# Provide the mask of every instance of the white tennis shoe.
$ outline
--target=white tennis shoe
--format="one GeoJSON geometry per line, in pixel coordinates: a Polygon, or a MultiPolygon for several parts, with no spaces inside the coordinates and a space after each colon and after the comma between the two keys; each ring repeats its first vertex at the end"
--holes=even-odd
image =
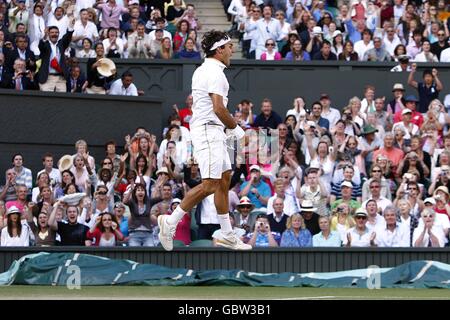
{"type": "Polygon", "coordinates": [[[233,231],[231,232],[226,233],[228,234],[222,234],[224,238],[216,240],[217,245],[227,248],[235,250],[251,250],[252,246],[241,241],[233,231]]]}
{"type": "Polygon", "coordinates": [[[169,215],[163,215],[163,214],[158,216],[158,220],[159,232],[158,237],[163,248],[168,251],[172,251],[173,249],[173,238],[175,234],[176,230],[176,225],[168,224],[167,220],[169,217],[169,215]]]}

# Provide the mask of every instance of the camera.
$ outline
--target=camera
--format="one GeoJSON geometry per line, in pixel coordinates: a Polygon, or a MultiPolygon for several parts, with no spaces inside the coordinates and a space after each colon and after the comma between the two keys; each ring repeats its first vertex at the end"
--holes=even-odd
{"type": "Polygon", "coordinates": [[[29,74],[30,74],[30,70],[26,70],[26,71],[19,73],[19,75],[26,76],[29,74]]]}
{"type": "Polygon", "coordinates": [[[341,207],[338,207],[337,209],[338,210],[336,211],[340,213],[344,211],[345,210],[341,207]]]}

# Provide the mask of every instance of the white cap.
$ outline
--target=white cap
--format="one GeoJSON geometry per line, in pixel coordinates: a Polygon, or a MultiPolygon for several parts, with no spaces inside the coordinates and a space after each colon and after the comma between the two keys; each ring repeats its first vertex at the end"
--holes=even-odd
{"type": "Polygon", "coordinates": [[[307,125],[310,127],[316,127],[316,123],[313,121],[307,121],[307,125]]]}
{"type": "Polygon", "coordinates": [[[402,111],[402,115],[410,113],[412,113],[412,110],[408,109],[410,108],[406,108],[402,111]]]}
{"type": "Polygon", "coordinates": [[[252,170],[256,170],[260,172],[261,172],[261,170],[260,166],[259,166],[255,164],[250,167],[250,173],[252,170]]]}
{"type": "Polygon", "coordinates": [[[322,28],[319,26],[315,26],[313,29],[313,34],[322,34],[323,32],[322,33],[322,28]]]}
{"type": "Polygon", "coordinates": [[[424,205],[426,203],[431,203],[432,205],[436,205],[436,201],[433,197],[429,197],[427,198],[423,201],[424,205]]]}
{"type": "Polygon", "coordinates": [[[341,183],[341,187],[345,187],[344,186],[346,187],[353,188],[353,184],[349,181],[344,181],[341,183]]]}

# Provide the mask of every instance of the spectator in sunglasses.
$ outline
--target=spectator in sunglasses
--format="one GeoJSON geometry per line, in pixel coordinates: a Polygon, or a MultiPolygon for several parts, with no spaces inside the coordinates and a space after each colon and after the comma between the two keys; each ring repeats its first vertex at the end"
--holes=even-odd
{"type": "Polygon", "coordinates": [[[236,205],[237,211],[238,212],[234,213],[235,225],[239,227],[244,229],[248,233],[254,229],[254,225],[256,220],[256,215],[251,213],[256,206],[251,202],[249,198],[244,195],[240,200],[239,204],[236,205]]]}
{"type": "Polygon", "coordinates": [[[282,60],[282,56],[281,55],[277,50],[275,41],[271,39],[268,39],[265,44],[265,52],[263,52],[260,59],[263,60],[282,60]]]}

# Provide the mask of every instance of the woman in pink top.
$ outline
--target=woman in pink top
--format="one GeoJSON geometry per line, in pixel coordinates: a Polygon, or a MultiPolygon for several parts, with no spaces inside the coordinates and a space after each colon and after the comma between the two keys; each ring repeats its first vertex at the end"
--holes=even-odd
{"type": "Polygon", "coordinates": [[[261,56],[261,60],[281,60],[282,58],[281,54],[275,50],[276,44],[274,40],[270,39],[267,39],[265,45],[266,50],[261,56]]]}
{"type": "MultiPolygon", "coordinates": [[[[191,232],[190,228],[191,224],[191,219],[189,214],[185,214],[182,219],[177,225],[174,240],[178,240],[183,242],[185,245],[189,245],[191,242],[191,232]]],[[[170,208],[169,214],[171,214],[181,202],[181,200],[177,198],[176,198],[172,200],[170,208]]]]}
{"type": "Polygon", "coordinates": [[[95,238],[94,246],[116,246],[118,241],[123,241],[124,237],[120,230],[119,224],[118,224],[116,216],[110,213],[105,212],[101,214],[97,217],[96,222],[87,233],[87,238],[95,238]]]}

